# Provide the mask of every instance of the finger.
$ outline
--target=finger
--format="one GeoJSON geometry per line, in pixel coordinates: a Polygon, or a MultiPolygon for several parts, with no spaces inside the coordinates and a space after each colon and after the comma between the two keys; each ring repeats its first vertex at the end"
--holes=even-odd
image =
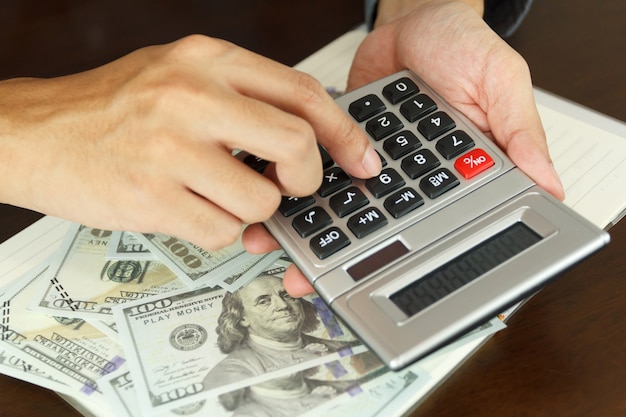
{"type": "Polygon", "coordinates": [[[175,236],[188,241],[210,251],[214,251],[230,245],[240,238],[242,231],[242,224],[239,219],[202,197],[185,189],[181,189],[178,193],[168,190],[166,197],[158,201],[152,201],[150,205],[154,207],[153,211],[146,214],[140,221],[145,223],[138,225],[137,230],[147,232],[157,232],[175,236]]]}
{"type": "Polygon", "coordinates": [[[314,293],[314,288],[306,278],[296,266],[297,265],[293,264],[289,266],[284,275],[283,281],[286,291],[293,297],[301,297],[309,294],[314,293]]]}
{"type": "MultiPolygon", "coordinates": [[[[259,224],[255,224],[247,226],[242,235],[242,243],[247,251],[254,254],[266,253],[275,250],[279,249],[279,245],[263,225],[259,224]]],[[[296,266],[292,263],[285,272],[283,281],[286,289],[289,294],[294,297],[301,297],[313,293],[314,289],[310,283],[296,266]]]]}
{"type": "Polygon", "coordinates": [[[565,194],[562,184],[554,167],[549,153],[545,133],[535,104],[531,80],[526,70],[520,70],[519,76],[507,84],[514,87],[507,90],[503,93],[496,87],[496,94],[491,95],[496,98],[489,102],[487,113],[488,121],[495,139],[505,150],[512,161],[540,186],[557,198],[562,200],[565,194]],[[516,109],[515,113],[509,110],[516,109]]]}
{"type": "Polygon", "coordinates": [[[281,200],[281,191],[274,182],[251,169],[225,149],[208,147],[199,144],[181,151],[179,156],[178,177],[189,189],[236,217],[242,222],[247,224],[265,221],[277,210],[281,200]]]}
{"type": "Polygon", "coordinates": [[[249,224],[245,229],[242,236],[242,243],[247,252],[254,254],[263,254],[280,249],[280,245],[278,243],[262,224],[249,224]]]}
{"type": "MultiPolygon", "coordinates": [[[[232,86],[245,95],[270,104],[307,121],[313,129],[318,142],[324,146],[338,163],[354,176],[368,178],[378,174],[381,168],[379,158],[365,135],[345,113],[341,111],[320,83],[311,76],[253,54],[242,58],[244,65],[237,65],[230,70],[232,86]],[[258,79],[264,79],[261,84],[258,79]],[[254,80],[249,82],[244,80],[254,80]]],[[[262,149],[263,155],[255,154],[269,160],[278,162],[277,173],[282,177],[281,164],[288,166],[289,161],[280,160],[276,153],[281,154],[281,149],[267,147],[262,149]]]]}
{"type": "Polygon", "coordinates": [[[562,184],[552,162],[541,149],[536,142],[537,133],[519,132],[509,137],[507,145],[507,153],[513,162],[541,187],[557,198],[561,200],[565,199],[565,192],[562,184]]]}
{"type": "Polygon", "coordinates": [[[372,31],[363,41],[358,48],[351,66],[346,89],[350,91],[357,88],[391,74],[400,71],[403,67],[396,58],[396,49],[388,46],[395,42],[394,37],[393,26],[383,26],[372,31]]]}
{"type": "Polygon", "coordinates": [[[266,170],[265,175],[277,185],[282,194],[297,196],[308,195],[314,192],[320,186],[322,175],[321,159],[317,145],[315,133],[309,124],[304,120],[265,102],[244,96],[232,94],[222,99],[221,108],[216,110],[222,112],[220,124],[211,129],[209,134],[222,140],[232,149],[241,149],[274,163],[266,170]]]}

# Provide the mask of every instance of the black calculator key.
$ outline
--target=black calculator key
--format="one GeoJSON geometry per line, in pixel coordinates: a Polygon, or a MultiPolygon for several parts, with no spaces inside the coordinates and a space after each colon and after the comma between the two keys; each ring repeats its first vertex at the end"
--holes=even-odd
{"type": "Polygon", "coordinates": [[[326,169],[330,167],[334,164],[334,162],[332,158],[326,150],[322,146],[318,146],[319,148],[322,161],[322,165],[324,169],[326,169]]]}
{"type": "Polygon", "coordinates": [[[377,141],[403,128],[404,126],[400,120],[394,113],[386,112],[375,117],[366,123],[366,130],[377,141]]]}
{"type": "Polygon", "coordinates": [[[438,140],[436,145],[436,149],[448,160],[452,159],[473,147],[475,143],[465,132],[460,130],[451,133],[438,140]]]}
{"type": "Polygon", "coordinates": [[[409,213],[424,204],[424,199],[412,188],[408,187],[400,190],[394,193],[385,199],[384,206],[395,219],[399,218],[409,213]]]}
{"type": "Polygon", "coordinates": [[[405,181],[398,172],[391,168],[384,168],[378,176],[366,180],[365,184],[368,190],[377,198],[379,198],[405,185],[405,181]]]}
{"type": "Polygon", "coordinates": [[[409,131],[405,130],[392,136],[384,141],[383,148],[394,160],[399,158],[417,149],[421,146],[421,143],[415,134],[409,131]]]}
{"type": "Polygon", "coordinates": [[[422,149],[417,152],[404,158],[401,163],[402,170],[412,179],[415,179],[427,173],[441,164],[440,160],[436,157],[434,153],[428,149],[422,149]]]}
{"type": "Polygon", "coordinates": [[[315,198],[312,196],[308,196],[306,197],[282,197],[282,200],[278,210],[283,216],[288,217],[305,208],[315,203],[315,198]]]}
{"type": "Polygon", "coordinates": [[[329,200],[329,205],[339,217],[344,217],[369,203],[368,199],[360,189],[356,187],[350,187],[340,191],[334,195],[329,200]]]}
{"type": "Polygon", "coordinates": [[[370,94],[362,98],[351,103],[348,110],[351,115],[353,116],[356,121],[361,122],[385,110],[386,107],[380,98],[373,94],[370,94]]]}
{"type": "Polygon", "coordinates": [[[441,168],[434,171],[420,181],[420,187],[427,196],[432,199],[436,198],[460,184],[459,179],[446,168],[441,168]]]}
{"type": "Polygon", "coordinates": [[[329,196],[331,194],[347,186],[352,182],[349,176],[339,166],[334,166],[324,171],[323,182],[318,190],[318,194],[323,197],[329,196]]]}
{"type": "Polygon", "coordinates": [[[385,167],[387,165],[387,161],[385,157],[377,150],[377,153],[380,158],[381,162],[381,167],[385,167]]]}
{"type": "Polygon", "coordinates": [[[392,104],[396,104],[408,97],[419,92],[419,89],[415,83],[410,79],[406,77],[403,77],[388,85],[383,88],[383,94],[392,104]]]}
{"type": "Polygon", "coordinates": [[[260,173],[262,173],[269,164],[269,161],[263,159],[254,155],[251,154],[244,157],[243,162],[248,166],[256,171],[260,173]]]}
{"type": "Polygon", "coordinates": [[[342,230],[337,227],[331,227],[313,237],[310,242],[310,247],[314,254],[320,259],[324,259],[330,256],[349,245],[351,243],[347,235],[342,230]]]}
{"type": "Polygon", "coordinates": [[[403,103],[400,107],[400,111],[407,120],[414,122],[437,109],[436,103],[428,96],[424,94],[420,94],[403,103]]]}
{"type": "Polygon", "coordinates": [[[302,238],[307,237],[320,230],[332,224],[332,219],[328,213],[323,208],[316,206],[294,217],[292,224],[295,230],[299,233],[302,238]]]}
{"type": "Polygon", "coordinates": [[[362,238],[387,225],[388,221],[382,212],[377,207],[368,207],[368,208],[356,214],[348,220],[347,225],[357,238],[362,238]]]}
{"type": "Polygon", "coordinates": [[[429,141],[450,130],[457,126],[451,117],[444,112],[438,111],[421,120],[418,124],[418,130],[429,141]]]}

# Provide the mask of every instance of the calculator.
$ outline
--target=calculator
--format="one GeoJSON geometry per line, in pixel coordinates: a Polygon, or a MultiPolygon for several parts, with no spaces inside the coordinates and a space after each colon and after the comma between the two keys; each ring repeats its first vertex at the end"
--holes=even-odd
{"type": "MultiPolygon", "coordinates": [[[[399,370],[452,341],[538,290],[556,275],[607,244],[610,236],[540,188],[508,159],[498,146],[412,72],[404,71],[376,81],[337,98],[336,102],[370,138],[381,158],[383,169],[377,177],[364,180],[351,177],[320,147],[324,169],[322,185],[315,194],[307,197],[284,197],[278,210],[265,225],[331,308],[390,369],[399,370]]],[[[265,162],[249,154],[244,161],[261,172],[265,162]]]]}

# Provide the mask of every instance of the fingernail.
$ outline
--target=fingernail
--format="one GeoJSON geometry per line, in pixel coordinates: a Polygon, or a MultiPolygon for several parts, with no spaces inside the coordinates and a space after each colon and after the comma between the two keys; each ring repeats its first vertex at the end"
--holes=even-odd
{"type": "Polygon", "coordinates": [[[374,148],[370,145],[366,151],[363,158],[362,163],[364,168],[370,177],[374,177],[380,173],[382,167],[381,160],[379,155],[374,148]]]}

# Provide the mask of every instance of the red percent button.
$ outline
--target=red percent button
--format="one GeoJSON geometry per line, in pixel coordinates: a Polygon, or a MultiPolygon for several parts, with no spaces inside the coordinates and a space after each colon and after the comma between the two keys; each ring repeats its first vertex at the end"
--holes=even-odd
{"type": "Polygon", "coordinates": [[[455,161],[454,165],[456,169],[465,179],[469,179],[475,176],[494,165],[493,159],[482,149],[476,148],[460,157],[455,161]]]}

